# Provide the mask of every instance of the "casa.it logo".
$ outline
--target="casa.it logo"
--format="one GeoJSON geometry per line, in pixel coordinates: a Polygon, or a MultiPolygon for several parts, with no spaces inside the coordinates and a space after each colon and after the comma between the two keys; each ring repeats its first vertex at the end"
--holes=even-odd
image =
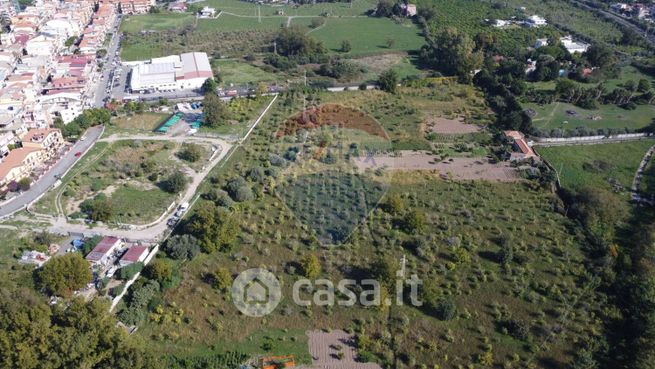
{"type": "MultiPolygon", "coordinates": [[[[372,279],[365,279],[358,281],[351,279],[342,279],[336,284],[326,279],[318,279],[314,281],[304,278],[297,280],[292,287],[292,299],[295,304],[302,307],[317,306],[352,306],[359,304],[364,307],[377,306],[403,305],[407,302],[416,307],[423,306],[419,298],[419,287],[423,281],[413,274],[407,279],[403,268],[396,273],[395,285],[384,287],[379,281],[372,279]],[[392,292],[395,292],[395,299],[388,297],[392,292]],[[409,296],[405,296],[405,292],[409,292],[409,296]],[[382,292],[386,289],[387,293],[382,292]]],[[[273,312],[279,303],[282,297],[281,287],[278,279],[266,269],[254,268],[241,272],[233,282],[231,291],[233,303],[242,314],[252,317],[263,317],[273,312]]]]}
{"type": "Polygon", "coordinates": [[[240,312],[246,316],[255,317],[262,317],[271,313],[278,305],[282,297],[280,284],[277,278],[272,273],[265,269],[257,268],[252,268],[240,273],[234,281],[231,289],[232,301],[240,312]]]}

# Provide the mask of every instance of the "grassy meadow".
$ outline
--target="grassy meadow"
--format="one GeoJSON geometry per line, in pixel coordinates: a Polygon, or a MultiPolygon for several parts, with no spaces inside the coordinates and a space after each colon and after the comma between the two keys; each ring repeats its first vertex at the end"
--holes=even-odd
{"type": "Polygon", "coordinates": [[[654,139],[628,142],[593,145],[562,146],[537,148],[537,152],[553,166],[558,171],[562,187],[575,191],[587,186],[598,187],[610,189],[620,189],[621,192],[629,190],[636,171],[645,153],[655,143],[654,139]]]}
{"type": "Polygon", "coordinates": [[[425,42],[420,29],[414,24],[409,21],[398,23],[386,18],[328,18],[323,26],[309,31],[311,36],[323,42],[326,47],[336,53],[340,48],[343,40],[349,40],[353,49],[346,55],[355,56],[370,54],[380,54],[398,51],[417,51],[425,42]],[[387,44],[388,40],[392,45],[387,44]]]}
{"type": "Polygon", "coordinates": [[[636,109],[632,110],[627,110],[615,105],[600,105],[599,109],[593,110],[583,109],[568,103],[556,102],[556,103],[545,105],[541,105],[530,103],[522,105],[526,109],[533,109],[538,113],[533,119],[533,124],[535,128],[549,131],[553,129],[572,130],[578,127],[584,127],[590,129],[599,129],[603,128],[622,129],[627,128],[633,130],[643,128],[651,124],[655,115],[655,106],[649,105],[637,105],[636,109]],[[567,112],[574,111],[578,115],[572,115],[567,112]]]}

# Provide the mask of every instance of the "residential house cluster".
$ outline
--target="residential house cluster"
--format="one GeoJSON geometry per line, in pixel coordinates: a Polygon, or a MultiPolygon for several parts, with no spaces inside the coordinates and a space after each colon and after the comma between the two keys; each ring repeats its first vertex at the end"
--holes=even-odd
{"type": "Polygon", "coordinates": [[[41,169],[60,153],[64,144],[59,130],[49,129],[58,117],[68,124],[93,102],[93,86],[98,77],[96,53],[102,48],[117,16],[117,6],[112,3],[100,3],[90,0],[39,0],[19,11],[13,2],[0,0],[0,15],[9,22],[8,31],[0,34],[0,189],[4,190],[13,182],[32,175],[35,169],[41,169]]]}
{"type": "Polygon", "coordinates": [[[610,9],[615,12],[623,15],[640,19],[653,20],[653,17],[655,17],[655,6],[651,3],[641,3],[615,3],[610,5],[610,9]]]}
{"type": "Polygon", "coordinates": [[[486,22],[494,27],[499,28],[505,28],[511,26],[520,26],[532,28],[537,28],[549,25],[546,19],[538,15],[532,15],[524,19],[517,19],[517,17],[513,17],[510,19],[485,19],[486,22]]]}
{"type": "MultiPolygon", "coordinates": [[[[561,45],[571,54],[581,54],[587,51],[590,46],[590,44],[578,40],[574,40],[572,36],[568,35],[560,38],[559,40],[561,45]]],[[[548,46],[549,42],[547,38],[540,38],[539,40],[538,38],[534,47],[537,48],[548,46]]]]}
{"type": "Polygon", "coordinates": [[[138,244],[129,244],[116,237],[107,236],[102,238],[100,242],[86,255],[86,259],[92,268],[100,278],[106,276],[111,278],[117,269],[136,263],[144,263],[150,252],[149,246],[138,244]]]}
{"type": "Polygon", "coordinates": [[[36,169],[45,169],[54,163],[64,149],[65,143],[59,129],[53,128],[35,128],[17,136],[10,132],[6,132],[0,136],[0,150],[3,154],[0,160],[0,190],[5,191],[23,178],[28,178],[34,175],[36,169]]]}
{"type": "Polygon", "coordinates": [[[103,0],[110,3],[115,4],[119,7],[121,13],[124,14],[134,15],[135,14],[143,14],[148,13],[151,8],[155,5],[155,0],[103,0]]]}

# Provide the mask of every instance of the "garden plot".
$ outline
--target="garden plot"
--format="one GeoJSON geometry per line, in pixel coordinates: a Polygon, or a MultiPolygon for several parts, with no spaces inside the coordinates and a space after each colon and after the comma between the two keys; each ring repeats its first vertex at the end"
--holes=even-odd
{"type": "Polygon", "coordinates": [[[349,334],[342,330],[335,330],[327,332],[318,330],[307,331],[309,351],[312,358],[312,368],[333,369],[381,369],[380,365],[375,363],[365,363],[357,361],[357,355],[355,345],[355,335],[349,334]]]}
{"type": "Polygon", "coordinates": [[[494,164],[490,163],[484,158],[467,158],[459,157],[453,158],[443,161],[436,161],[434,156],[426,153],[407,151],[401,151],[396,155],[379,155],[363,160],[355,160],[356,165],[360,171],[380,169],[401,170],[437,170],[443,177],[458,180],[483,180],[503,182],[514,181],[520,180],[520,177],[515,169],[510,166],[509,163],[500,163],[494,164]]]}
{"type": "Polygon", "coordinates": [[[427,131],[439,134],[446,134],[451,135],[475,133],[482,131],[480,127],[474,124],[468,124],[460,119],[449,119],[441,117],[429,117],[426,121],[427,131]]]}

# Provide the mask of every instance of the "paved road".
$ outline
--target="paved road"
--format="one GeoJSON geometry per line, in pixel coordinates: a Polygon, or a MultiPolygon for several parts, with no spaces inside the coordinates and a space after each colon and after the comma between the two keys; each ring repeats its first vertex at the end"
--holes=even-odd
{"type": "Polygon", "coordinates": [[[74,144],[70,150],[47,172],[37,181],[33,183],[30,189],[16,197],[7,201],[6,203],[0,204],[0,219],[10,215],[25,208],[29,204],[38,198],[55,184],[59,176],[63,175],[80,159],[74,155],[78,152],[86,153],[90,147],[92,147],[97,139],[102,135],[103,127],[90,127],[85,134],[85,139],[74,144]]]}
{"type": "Polygon", "coordinates": [[[606,137],[601,139],[591,140],[577,140],[573,139],[569,140],[553,142],[546,142],[534,141],[533,146],[545,147],[560,146],[587,145],[592,145],[612,143],[617,143],[634,141],[643,140],[653,139],[653,136],[641,136],[637,137],[625,137],[621,138],[615,137],[606,137]]]}
{"type": "Polygon", "coordinates": [[[104,101],[108,94],[106,90],[112,84],[114,70],[118,70],[121,68],[116,56],[118,51],[121,37],[119,30],[121,20],[121,16],[117,16],[113,28],[112,38],[109,46],[107,49],[107,56],[104,61],[104,65],[101,77],[100,78],[97,83],[93,104],[94,107],[100,107],[104,106],[104,101]],[[117,66],[113,66],[114,61],[116,61],[117,66]]]}

